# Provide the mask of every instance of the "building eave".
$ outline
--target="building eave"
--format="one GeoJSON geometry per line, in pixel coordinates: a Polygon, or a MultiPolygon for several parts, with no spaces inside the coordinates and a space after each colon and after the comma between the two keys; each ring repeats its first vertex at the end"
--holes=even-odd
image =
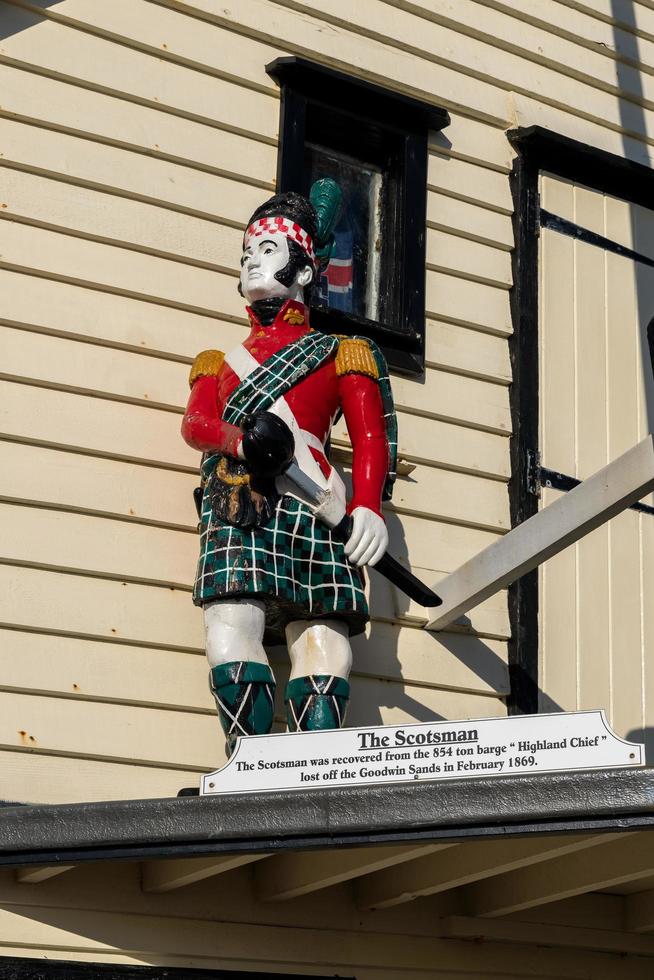
{"type": "Polygon", "coordinates": [[[654,770],[647,769],[607,770],[402,784],[291,792],[118,801],[56,805],[11,804],[0,807],[0,865],[78,863],[89,860],[141,860],[159,857],[186,857],[243,852],[266,852],[410,842],[458,841],[534,834],[589,833],[644,830],[654,827],[654,770]]]}

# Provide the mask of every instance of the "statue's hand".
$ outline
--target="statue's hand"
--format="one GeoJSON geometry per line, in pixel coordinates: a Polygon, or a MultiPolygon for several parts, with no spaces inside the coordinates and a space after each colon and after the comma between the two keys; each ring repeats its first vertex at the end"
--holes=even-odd
{"type": "Polygon", "coordinates": [[[372,510],[364,507],[356,507],[351,514],[352,520],[352,532],[344,547],[345,553],[351,563],[360,567],[366,565],[373,567],[381,559],[387,548],[389,539],[387,530],[384,520],[372,510]]]}
{"type": "Polygon", "coordinates": [[[258,476],[274,477],[283,473],[293,459],[295,447],[293,433],[282,419],[270,412],[262,411],[246,417],[241,425],[244,432],[241,446],[244,459],[250,470],[258,476]]]}

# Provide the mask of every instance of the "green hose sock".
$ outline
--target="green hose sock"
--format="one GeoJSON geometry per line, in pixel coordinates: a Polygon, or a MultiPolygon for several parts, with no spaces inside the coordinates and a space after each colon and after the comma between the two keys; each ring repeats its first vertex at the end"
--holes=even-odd
{"type": "Polygon", "coordinates": [[[288,728],[289,732],[324,730],[341,728],[344,722],[347,706],[349,700],[350,686],[346,679],[332,675],[310,675],[294,679],[288,682],[285,692],[285,701],[287,712],[288,728]]]}
{"type": "Polygon", "coordinates": [[[275,679],[269,666],[263,663],[248,661],[235,661],[219,665],[210,670],[209,683],[217,705],[219,718],[230,749],[238,736],[243,736],[267,734],[271,729],[274,711],[275,679]]]}

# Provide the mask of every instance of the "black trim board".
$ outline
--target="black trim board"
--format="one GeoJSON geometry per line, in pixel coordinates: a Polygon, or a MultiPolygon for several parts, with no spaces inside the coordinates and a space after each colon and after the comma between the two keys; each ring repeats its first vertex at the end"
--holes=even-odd
{"type": "MultiPolygon", "coordinates": [[[[562,473],[543,467],[539,467],[539,485],[567,492],[580,485],[582,481],[578,479],[562,473]]],[[[628,509],[636,512],[654,516],[654,507],[638,502],[631,505],[628,509]]]]}
{"type": "Polygon", "coordinates": [[[589,833],[654,829],[654,769],[636,768],[519,775],[313,790],[302,792],[282,792],[64,805],[14,805],[0,808],[0,865],[78,863],[90,860],[143,860],[231,853],[275,852],[414,842],[457,841],[554,833],[589,833]]]}
{"type": "Polygon", "coordinates": [[[654,267],[654,259],[631,249],[551,212],[540,207],[539,214],[541,227],[548,228],[575,240],[586,243],[650,267],[654,267]]]}
{"type": "MultiPolygon", "coordinates": [[[[0,980],[207,980],[207,976],[214,980],[280,980],[285,977],[291,980],[330,980],[334,975],[306,975],[281,973],[222,970],[213,968],[209,970],[203,969],[119,965],[110,963],[68,961],[63,959],[47,960],[40,958],[6,957],[0,956],[0,980]]],[[[354,980],[354,978],[343,978],[343,980],[354,980]]]]}
{"type": "Polygon", "coordinates": [[[654,172],[651,168],[589,145],[549,131],[539,126],[508,130],[507,137],[522,159],[538,169],[617,197],[624,200],[651,208],[654,197],[654,172]]]}
{"type": "MultiPolygon", "coordinates": [[[[510,294],[511,311],[514,331],[509,343],[513,382],[510,389],[510,401],[513,433],[510,444],[511,474],[509,485],[511,524],[513,528],[535,514],[538,508],[537,500],[526,491],[528,484],[528,464],[527,449],[538,444],[539,393],[538,384],[538,166],[530,159],[518,155],[514,163],[510,181],[514,205],[514,234],[515,246],[512,256],[513,287],[510,294]]],[[[511,693],[507,702],[510,715],[536,713],[539,707],[538,572],[534,570],[516,581],[509,587],[509,609],[511,632],[508,648],[508,656],[511,693]]]]}
{"type": "MultiPolygon", "coordinates": [[[[511,444],[512,477],[509,485],[512,527],[536,513],[537,501],[528,489],[527,453],[539,451],[538,288],[539,209],[538,178],[542,171],[650,208],[654,199],[654,171],[645,166],[539,127],[535,126],[508,131],[507,136],[517,153],[510,179],[514,204],[514,240],[513,267],[514,285],[510,295],[514,333],[509,344],[513,375],[511,406],[513,433],[511,444]]],[[[538,711],[539,686],[538,609],[538,578],[535,570],[509,587],[509,603],[512,637],[509,643],[509,666],[512,690],[508,703],[510,713],[534,713],[538,711]]]]}
{"type": "Polygon", "coordinates": [[[296,93],[330,104],[334,104],[390,126],[395,119],[402,130],[422,128],[440,130],[448,126],[451,120],[448,112],[441,107],[395,91],[371,82],[296,56],[279,57],[266,66],[266,71],[278,84],[290,86],[296,93]]]}

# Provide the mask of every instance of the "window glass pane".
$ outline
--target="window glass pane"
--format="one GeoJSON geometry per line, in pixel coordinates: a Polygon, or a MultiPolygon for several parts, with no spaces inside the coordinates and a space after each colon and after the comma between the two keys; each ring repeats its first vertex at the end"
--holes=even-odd
{"type": "Polygon", "coordinates": [[[318,304],[375,320],[379,317],[379,273],[381,242],[380,233],[380,218],[382,175],[377,168],[314,144],[307,144],[305,163],[310,185],[320,178],[331,177],[338,183],[343,193],[343,205],[338,222],[334,230],[335,246],[330,264],[322,277],[314,301],[318,304]]]}

